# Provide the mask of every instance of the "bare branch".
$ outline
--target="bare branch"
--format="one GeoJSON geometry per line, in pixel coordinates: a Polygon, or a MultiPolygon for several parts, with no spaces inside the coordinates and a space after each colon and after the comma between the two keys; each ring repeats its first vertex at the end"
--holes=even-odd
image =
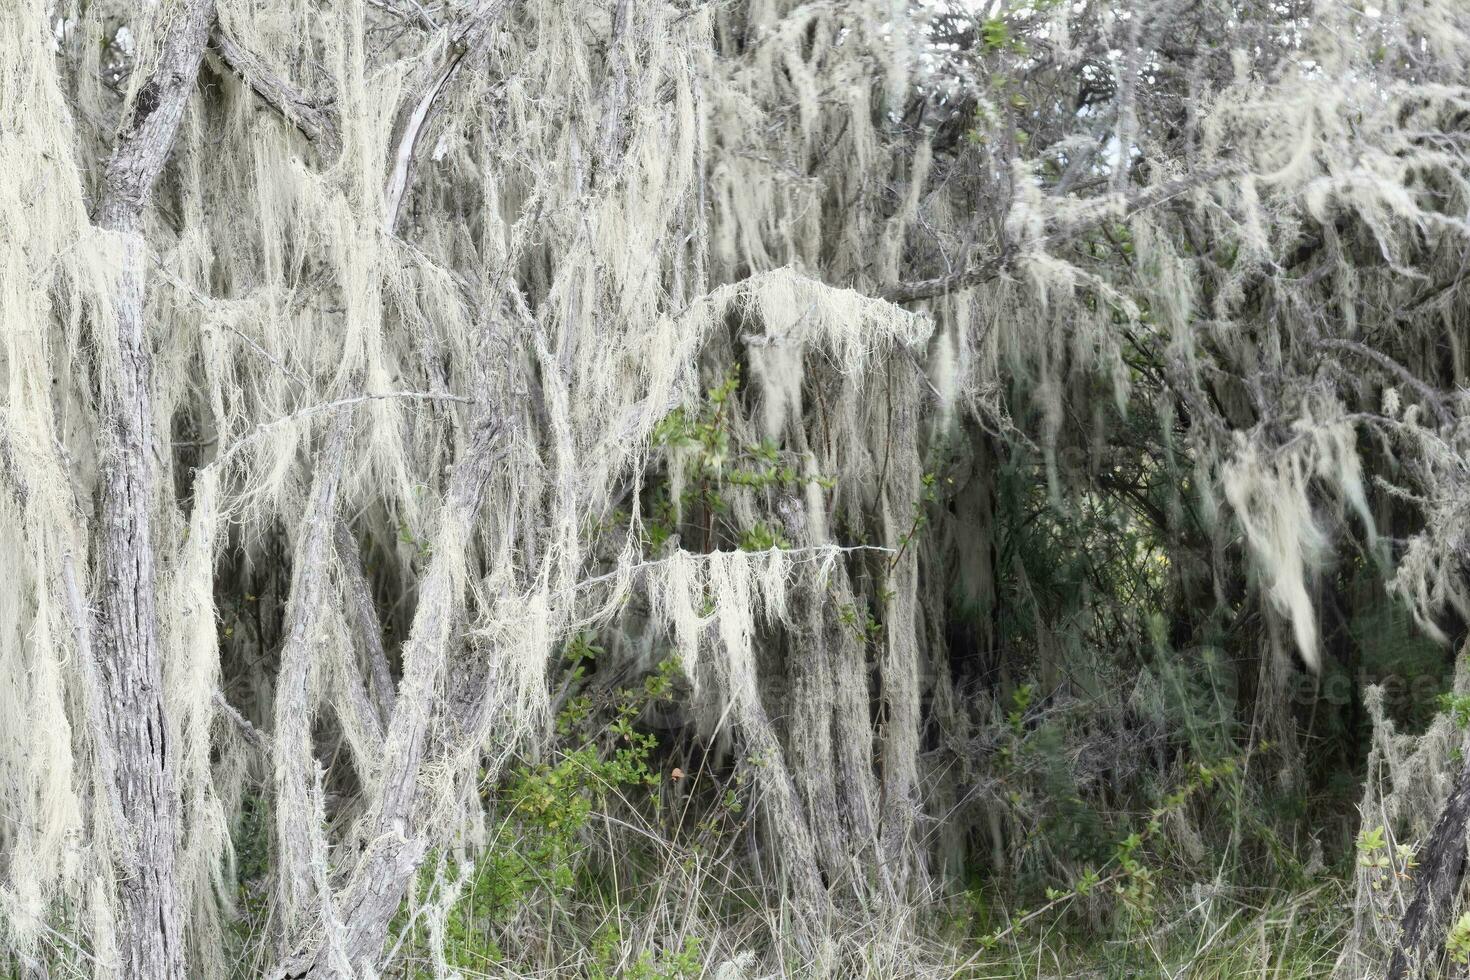
{"type": "Polygon", "coordinates": [[[216,692],[213,697],[213,702],[216,708],[236,729],[246,741],[264,755],[269,756],[271,749],[271,741],[268,735],[262,732],[229,703],[222,693],[216,692]]]}
{"type": "Polygon", "coordinates": [[[395,234],[403,199],[411,182],[414,157],[424,130],[436,111],[440,99],[457,73],[466,55],[477,46],[489,30],[511,5],[514,0],[480,0],[476,8],[464,19],[451,38],[441,64],[421,87],[417,96],[412,101],[410,111],[398,140],[392,169],[385,191],[384,232],[390,236],[395,234]]]}

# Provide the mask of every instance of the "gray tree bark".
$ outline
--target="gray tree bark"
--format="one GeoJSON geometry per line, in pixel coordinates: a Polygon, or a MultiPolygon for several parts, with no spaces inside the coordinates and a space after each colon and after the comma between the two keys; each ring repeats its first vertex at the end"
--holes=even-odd
{"type": "Polygon", "coordinates": [[[1385,976],[1387,980],[1399,980],[1430,975],[1442,961],[1453,906],[1464,878],[1467,859],[1466,831],[1470,823],[1470,765],[1461,772],[1439,816],[1422,853],[1413,896],[1400,924],[1400,933],[1385,976]]]}
{"type": "Polygon", "coordinates": [[[403,654],[404,673],[385,743],[381,789],[372,813],[367,817],[366,848],[358,858],[347,884],[334,902],[338,934],[327,938],[316,933],[298,938],[296,950],[271,973],[272,977],[296,980],[350,977],[364,965],[372,966],[381,953],[389,925],[430,846],[431,829],[417,825],[412,819],[422,764],[430,747],[430,732],[441,701],[435,697],[444,674],[452,625],[462,600],[462,583],[449,542],[469,536],[494,464],[498,459],[498,427],[484,408],[472,429],[471,442],[453,472],[441,512],[435,552],[420,589],[419,603],[403,654]]]}
{"type": "Polygon", "coordinates": [[[105,738],[114,759],[118,801],[126,831],[118,857],[121,975],[140,980],[171,980],[185,976],[185,953],[178,882],[174,866],[179,839],[180,807],[164,701],[164,664],[158,634],[152,511],[156,496],[154,417],[150,370],[151,354],[145,315],[145,214],[157,179],[170,153],[199,70],[214,15],[214,0],[187,0],[169,21],[155,69],[139,91],[128,122],[106,166],[93,222],[116,236],[120,269],[111,310],[99,312],[93,321],[100,414],[101,532],[93,591],[101,619],[97,645],[105,738]]]}
{"type": "Polygon", "coordinates": [[[216,26],[209,44],[225,65],[240,76],[265,103],[298,128],[307,139],[317,146],[324,159],[331,160],[341,152],[341,140],[337,117],[322,100],[313,99],[270,70],[255,54],[242,46],[223,28],[216,26]]]}
{"type": "Polygon", "coordinates": [[[380,732],[392,714],[395,696],[391,672],[382,637],[381,626],[356,540],[346,522],[339,519],[334,536],[335,549],[344,574],[343,588],[346,593],[348,616],[356,637],[365,672],[371,683],[371,695],[379,720],[378,728],[380,732]]]}
{"type": "Polygon", "coordinates": [[[315,626],[327,589],[327,559],[331,551],[337,494],[350,426],[350,409],[340,408],[334,414],[318,464],[293,563],[293,579],[287,608],[285,634],[274,706],[274,740],[276,748],[276,812],[281,910],[289,924],[302,910],[314,910],[316,877],[312,870],[312,855],[325,850],[320,829],[306,816],[316,811],[311,797],[314,774],[311,724],[314,716],[311,683],[314,665],[311,645],[315,626]]]}

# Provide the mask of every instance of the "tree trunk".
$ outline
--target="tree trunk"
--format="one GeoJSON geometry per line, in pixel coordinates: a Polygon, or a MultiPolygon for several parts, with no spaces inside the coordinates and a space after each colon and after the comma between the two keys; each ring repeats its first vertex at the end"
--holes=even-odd
{"type": "Polygon", "coordinates": [[[1470,765],[1466,765],[1436,822],[1422,853],[1413,897],[1401,921],[1400,935],[1385,976],[1389,980],[1404,980],[1425,975],[1442,957],[1450,915],[1464,876],[1467,856],[1466,829],[1470,819],[1470,765]]]}
{"type": "Polygon", "coordinates": [[[497,423],[484,408],[472,428],[471,443],[454,470],[441,513],[434,555],[422,585],[411,633],[405,645],[403,675],[385,742],[382,787],[373,813],[367,817],[370,842],[359,857],[348,882],[336,900],[337,934],[297,936],[294,952],[269,975],[287,980],[348,977],[364,965],[373,966],[381,953],[391,919],[398,910],[429,847],[434,828],[418,825],[413,817],[421,766],[431,747],[431,731],[441,705],[435,701],[445,669],[452,626],[464,593],[462,543],[469,536],[493,467],[500,458],[497,423]]]}
{"type": "Polygon", "coordinates": [[[120,268],[110,310],[100,311],[93,323],[101,421],[101,534],[94,588],[101,619],[98,641],[105,739],[115,759],[118,800],[127,834],[119,850],[121,975],[140,980],[170,980],[184,977],[185,957],[179,890],[174,866],[179,839],[180,805],[165,709],[164,666],[158,631],[152,513],[156,495],[154,463],[156,452],[150,370],[151,352],[145,318],[145,214],[154,185],[170,153],[199,68],[214,15],[214,0],[191,0],[169,22],[155,71],[138,92],[127,128],[120,135],[106,169],[94,222],[117,236],[120,268]]]}
{"type": "Polygon", "coordinates": [[[921,468],[917,450],[918,379],[916,370],[890,367],[886,428],[882,435],[894,449],[886,461],[887,481],[880,491],[879,507],[885,544],[895,552],[887,567],[885,586],[890,594],[882,611],[884,629],[880,667],[883,722],[881,744],[881,840],[893,886],[901,897],[922,878],[915,822],[921,808],[918,763],[921,720],[920,650],[918,643],[918,509],[922,507],[921,468]]]}

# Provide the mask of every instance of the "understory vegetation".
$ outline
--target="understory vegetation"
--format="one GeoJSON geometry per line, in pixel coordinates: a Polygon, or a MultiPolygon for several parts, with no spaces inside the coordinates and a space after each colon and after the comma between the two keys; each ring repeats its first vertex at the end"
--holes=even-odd
{"type": "Polygon", "coordinates": [[[1360,978],[1470,975],[1470,660],[1470,294],[1470,3],[1434,0],[3,0],[0,30],[0,978],[347,980],[351,978],[1360,978]]]}

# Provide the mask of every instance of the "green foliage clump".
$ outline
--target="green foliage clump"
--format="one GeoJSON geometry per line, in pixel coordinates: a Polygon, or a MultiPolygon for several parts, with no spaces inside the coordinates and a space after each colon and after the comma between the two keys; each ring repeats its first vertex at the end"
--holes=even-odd
{"type": "Polygon", "coordinates": [[[676,408],[655,426],[652,443],[667,455],[669,467],[679,466],[688,482],[676,501],[671,498],[667,480],[655,480],[645,493],[644,544],[656,554],[678,533],[687,549],[696,540],[703,551],[729,544],[749,552],[791,548],[794,544],[770,521],[758,521],[748,527],[737,527],[729,520],[732,492],[765,493],[769,491],[794,492],[812,483],[830,490],[835,482],[823,476],[801,474],[789,454],[771,439],[750,440],[739,435],[733,421],[739,409],[740,371],[734,366],[719,383],[706,390],[704,402],[692,409],[676,408]]]}
{"type": "MultiPolygon", "coordinates": [[[[670,697],[679,677],[678,661],[667,658],[637,684],[619,689],[608,703],[600,703],[588,692],[569,697],[554,723],[562,745],[551,759],[521,763],[483,793],[495,819],[492,837],[474,856],[460,877],[436,883],[435,871],[444,865],[431,858],[421,876],[418,902],[427,903],[435,887],[458,886],[459,892],[444,921],[444,954],[451,967],[480,970],[507,957],[497,937],[517,911],[534,904],[553,909],[597,895],[604,885],[584,858],[592,821],[616,805],[642,806],[656,815],[662,805],[657,791],[662,778],[654,759],[659,739],[639,726],[639,719],[653,704],[670,697]]],[[[618,937],[605,929],[587,941],[591,959],[585,968],[589,977],[629,976],[650,980],[671,980],[698,975],[700,957],[699,938],[688,935],[675,951],[643,951],[635,963],[612,973],[618,937]]],[[[567,643],[564,653],[566,676],[573,686],[585,681],[603,649],[582,633],[567,643]]],[[[406,906],[395,922],[395,934],[407,933],[410,948],[426,947],[428,939],[406,906]]]]}

